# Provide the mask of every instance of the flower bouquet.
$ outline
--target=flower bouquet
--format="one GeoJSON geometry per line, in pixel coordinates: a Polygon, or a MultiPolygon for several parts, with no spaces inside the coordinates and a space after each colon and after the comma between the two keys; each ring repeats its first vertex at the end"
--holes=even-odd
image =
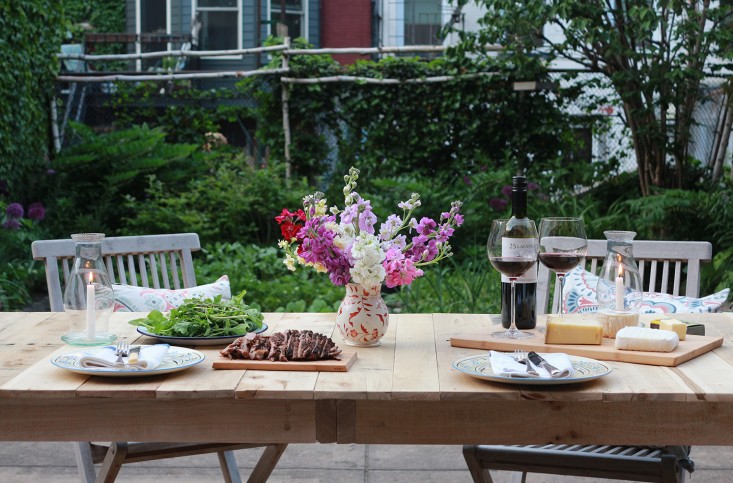
{"type": "Polygon", "coordinates": [[[432,264],[452,255],[449,239],[464,219],[460,212],[461,201],[454,201],[449,211],[442,213],[438,221],[425,217],[418,220],[412,216],[415,209],[420,206],[419,194],[413,193],[409,200],[399,203],[403,215],[392,214],[380,225],[378,234],[375,229],[377,218],[373,213],[370,201],[364,199],[355,191],[359,170],[352,167],[344,178],[345,205],[342,211],[335,206],[327,210],[327,202],[322,193],[317,192],[304,198],[304,208],[294,212],[284,209],[276,219],[280,226],[283,239],[278,242],[285,252],[284,264],[292,271],[299,265],[308,266],[318,271],[327,273],[334,284],[347,286],[347,294],[337,314],[337,324],[347,343],[359,341],[362,345],[377,342],[385,333],[388,314],[380,294],[382,281],[389,288],[412,283],[414,279],[423,275],[421,267],[432,264]]]}

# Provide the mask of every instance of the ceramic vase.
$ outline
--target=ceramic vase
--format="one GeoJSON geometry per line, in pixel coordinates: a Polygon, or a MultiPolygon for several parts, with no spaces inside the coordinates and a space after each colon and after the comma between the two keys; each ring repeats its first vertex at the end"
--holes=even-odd
{"type": "Polygon", "coordinates": [[[346,344],[359,347],[371,347],[380,345],[380,340],[385,334],[388,326],[389,316],[387,307],[381,295],[381,285],[368,287],[357,284],[346,284],[346,294],[339,307],[336,319],[336,325],[346,344]]]}

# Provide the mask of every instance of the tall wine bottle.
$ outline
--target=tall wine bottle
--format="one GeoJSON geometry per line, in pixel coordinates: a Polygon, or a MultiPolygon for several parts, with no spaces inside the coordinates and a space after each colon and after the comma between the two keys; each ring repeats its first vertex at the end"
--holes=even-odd
{"type": "MultiPolygon", "coordinates": [[[[536,327],[536,301],[537,279],[537,267],[536,265],[515,281],[515,319],[516,327],[521,330],[532,329],[536,327]]],[[[512,219],[527,219],[527,179],[523,176],[515,176],[512,182],[512,219]]],[[[533,249],[533,243],[527,244],[522,241],[532,236],[522,230],[521,225],[510,231],[510,237],[504,237],[502,255],[507,256],[517,255],[519,250],[533,249]]],[[[510,327],[511,319],[511,289],[509,279],[502,274],[501,295],[501,311],[502,325],[505,329],[510,327]]]]}

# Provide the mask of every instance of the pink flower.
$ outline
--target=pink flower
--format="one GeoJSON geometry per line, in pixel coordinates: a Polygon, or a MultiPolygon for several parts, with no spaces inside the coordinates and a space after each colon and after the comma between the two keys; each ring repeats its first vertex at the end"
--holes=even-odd
{"type": "Polygon", "coordinates": [[[402,259],[388,262],[384,260],[383,265],[386,271],[386,276],[385,283],[387,287],[392,288],[401,285],[410,285],[414,279],[423,275],[423,271],[415,267],[413,263],[410,259],[402,259]]]}

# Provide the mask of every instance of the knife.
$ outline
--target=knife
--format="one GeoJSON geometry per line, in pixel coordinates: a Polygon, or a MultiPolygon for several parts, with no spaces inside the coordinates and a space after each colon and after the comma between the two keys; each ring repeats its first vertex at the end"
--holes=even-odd
{"type": "Polygon", "coordinates": [[[138,363],[141,346],[136,346],[132,348],[131,347],[129,354],[128,360],[128,364],[136,364],[138,363]]]}
{"type": "Polygon", "coordinates": [[[548,371],[553,378],[561,377],[563,376],[563,372],[553,366],[535,352],[534,351],[530,351],[527,356],[530,362],[536,366],[541,367],[548,371]]]}

